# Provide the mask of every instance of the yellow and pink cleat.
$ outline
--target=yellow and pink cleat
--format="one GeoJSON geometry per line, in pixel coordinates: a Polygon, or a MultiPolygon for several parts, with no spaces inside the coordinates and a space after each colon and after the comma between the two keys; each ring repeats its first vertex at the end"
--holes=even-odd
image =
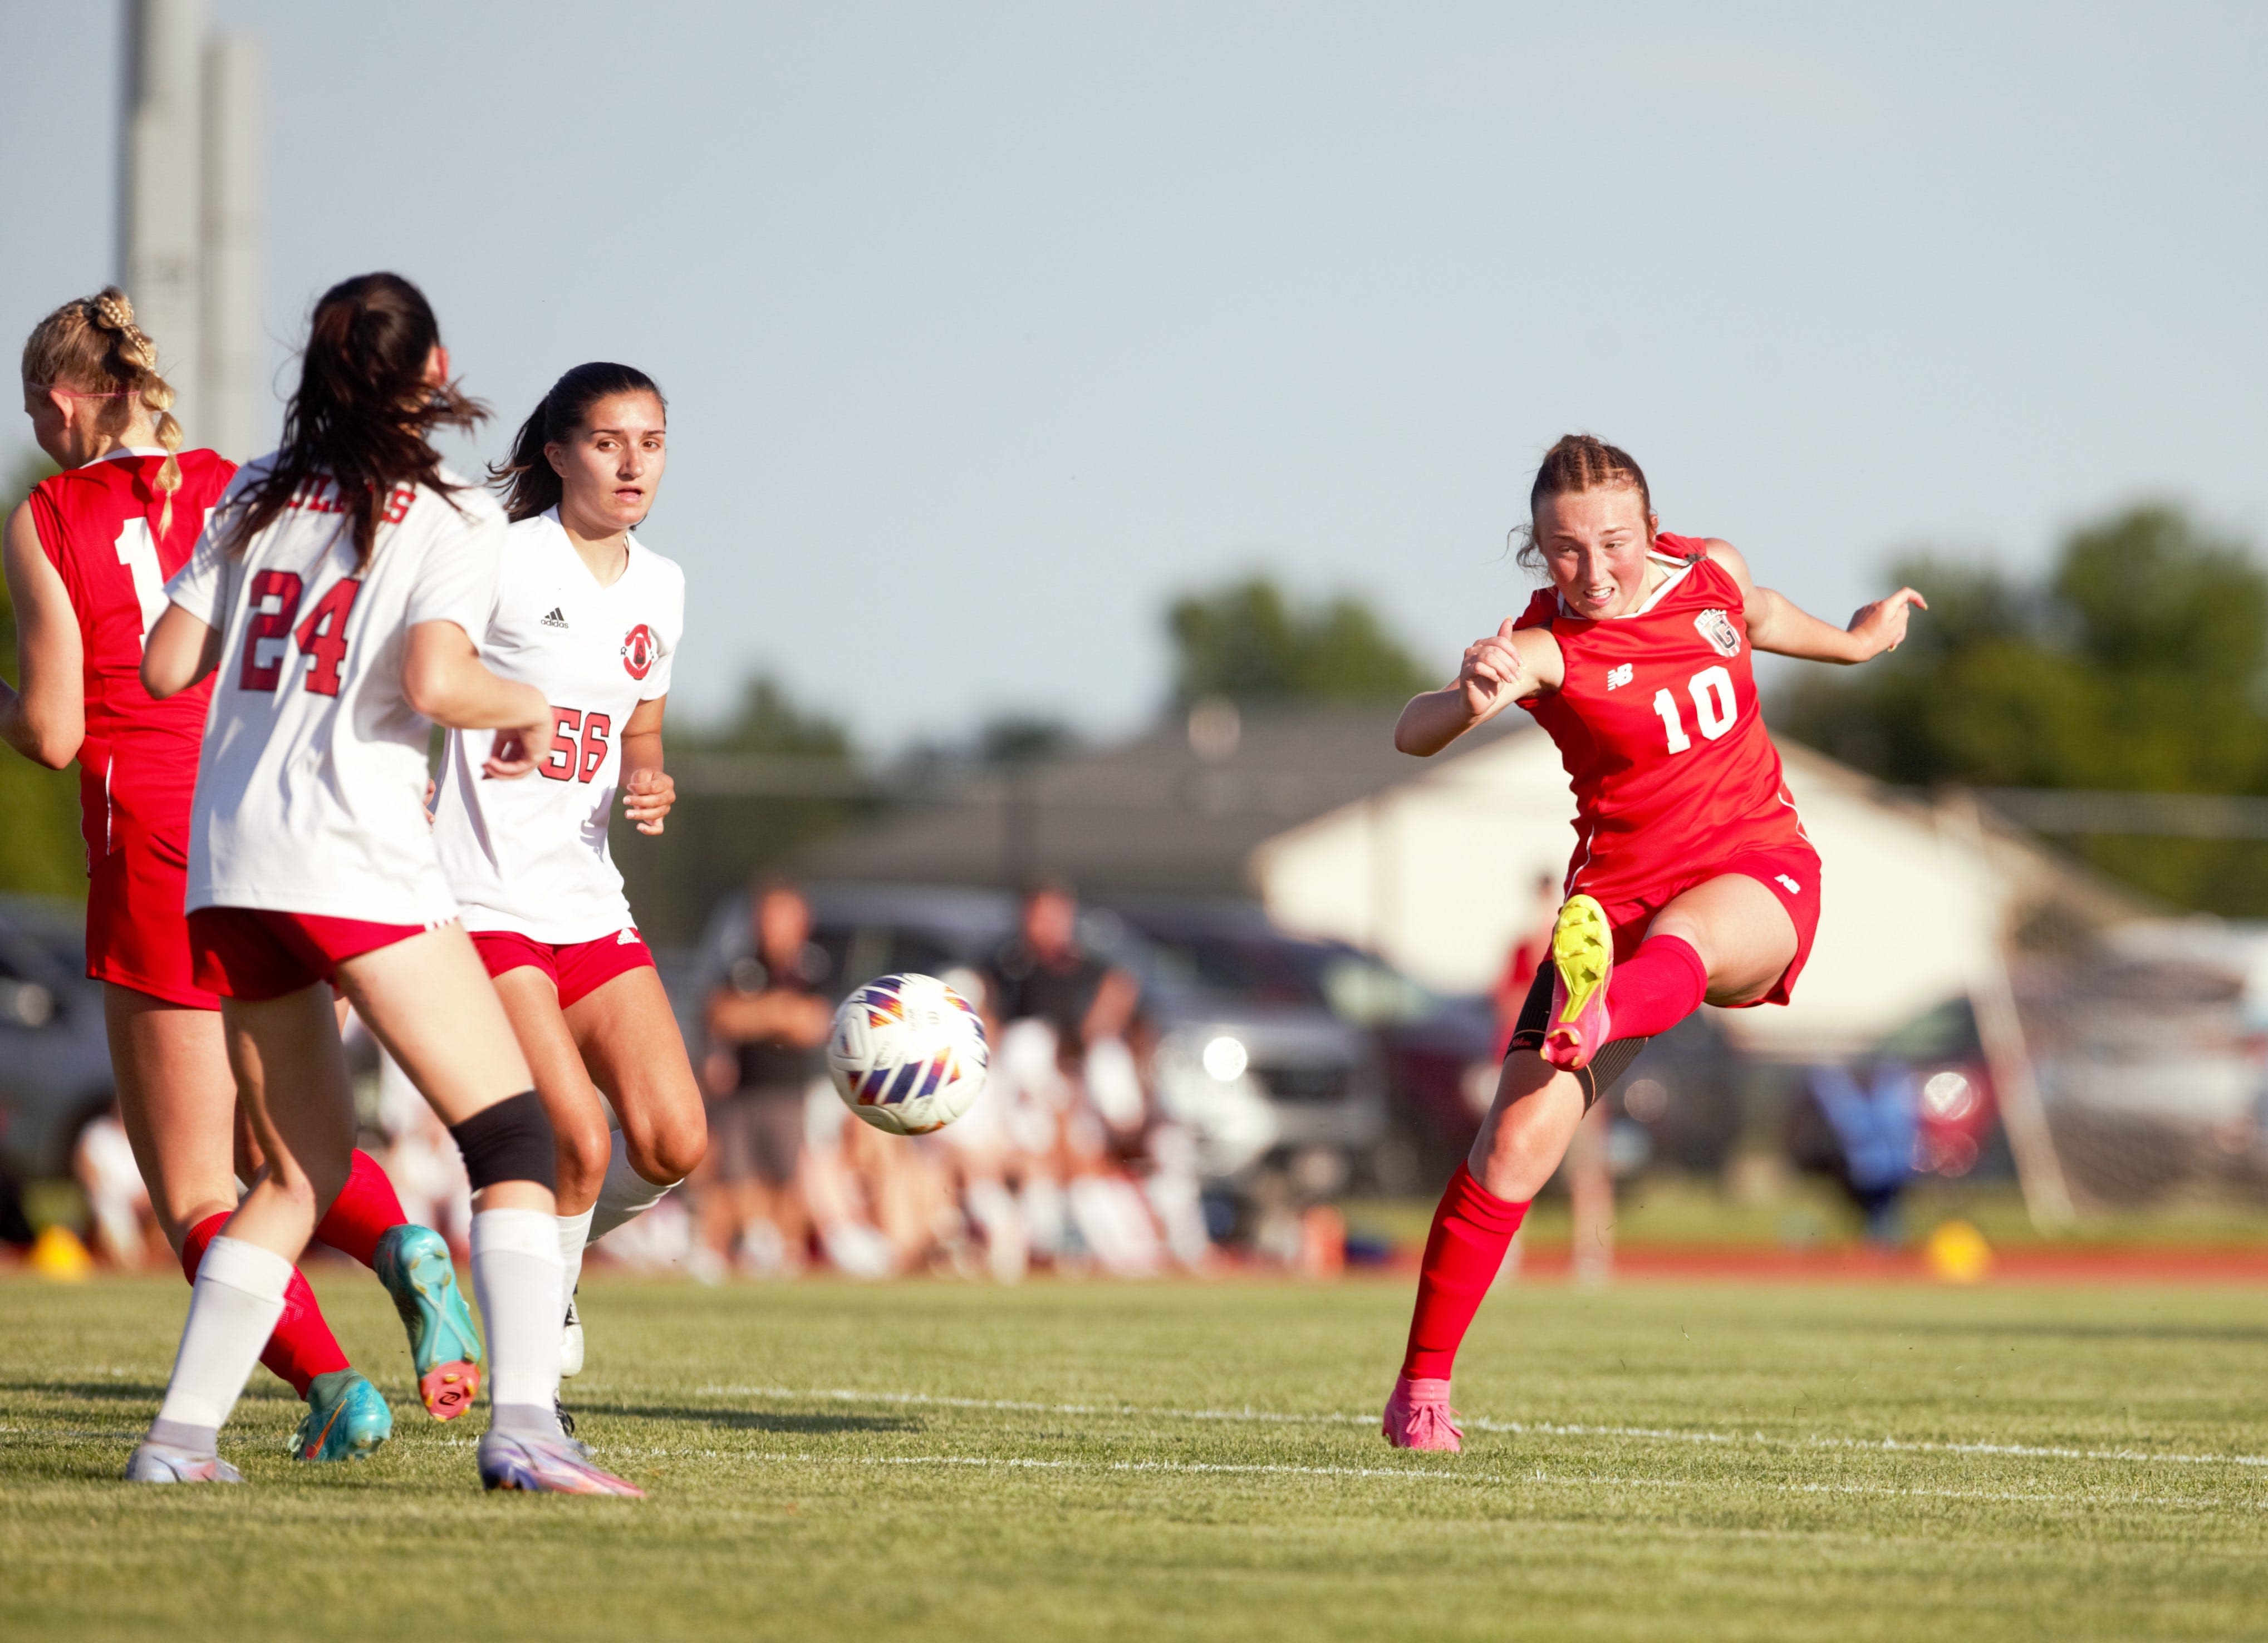
{"type": "Polygon", "coordinates": [[[1601,905],[1588,895],[1571,896],[1557,915],[1551,938],[1551,956],[1555,974],[1550,1014],[1540,1054],[1549,1063],[1569,1072],[1586,1067],[1608,1042],[1612,1030],[1607,1007],[1607,994],[1614,966],[1614,935],[1601,905]]]}

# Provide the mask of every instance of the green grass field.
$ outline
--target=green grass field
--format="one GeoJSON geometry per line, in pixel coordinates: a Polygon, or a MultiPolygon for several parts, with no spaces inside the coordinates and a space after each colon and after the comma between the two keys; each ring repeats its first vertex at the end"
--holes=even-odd
{"type": "Polygon", "coordinates": [[[598,1280],[585,1287],[592,1368],[571,1390],[600,1456],[652,1492],[645,1503],[482,1495],[465,1433],[417,1413],[398,1329],[369,1279],[331,1266],[317,1280],[344,1342],[396,1404],[399,1435],[368,1465],[310,1468],[280,1452],[298,1406],[261,1370],[223,1444],[250,1479],[245,1489],[135,1490],[114,1480],[159,1392],[187,1297],[178,1282],[0,1283],[0,1638],[32,1639],[990,1638],[2210,1638],[2268,1635],[2268,1295],[2232,1287],[2073,1289],[1626,1286],[1592,1294],[1533,1283],[1498,1290],[1469,1342],[1458,1383],[1469,1446],[1458,1457],[1393,1453],[1374,1434],[1407,1312],[1402,1280],[1301,1284],[697,1287],[598,1280]]]}

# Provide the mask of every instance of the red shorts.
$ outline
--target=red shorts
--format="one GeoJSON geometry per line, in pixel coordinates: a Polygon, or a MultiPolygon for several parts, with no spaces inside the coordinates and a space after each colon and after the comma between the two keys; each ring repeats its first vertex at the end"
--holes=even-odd
{"type": "Polygon", "coordinates": [[[187,885],[187,823],[177,830],[154,830],[127,824],[119,826],[107,853],[90,848],[90,884],[86,915],[87,975],[183,1006],[217,1010],[221,1000],[195,972],[184,908],[187,885]]]}
{"type": "Polygon", "coordinates": [[[1750,1004],[1786,1004],[1812,949],[1821,912],[1821,862],[1815,849],[1800,840],[1742,853],[1676,877],[1643,898],[1604,906],[1604,911],[1615,936],[1615,955],[1617,964],[1631,958],[1643,941],[1655,915],[1671,900],[1703,882],[1728,874],[1751,877],[1775,893],[1788,912],[1795,928],[1797,950],[1771,992],[1750,1004]]]}
{"type": "Polygon", "coordinates": [[[471,936],[492,979],[520,967],[535,967],[553,982],[563,1010],[586,997],[619,975],[639,967],[654,968],[652,953],[635,928],[626,928],[613,935],[577,943],[546,943],[510,930],[474,931],[471,936]]]}
{"type": "Polygon", "coordinates": [[[334,981],[339,964],[423,933],[434,926],[384,924],[329,916],[234,907],[206,907],[188,914],[188,941],[197,982],[225,997],[250,1001],[276,998],[319,983],[334,981]]]}

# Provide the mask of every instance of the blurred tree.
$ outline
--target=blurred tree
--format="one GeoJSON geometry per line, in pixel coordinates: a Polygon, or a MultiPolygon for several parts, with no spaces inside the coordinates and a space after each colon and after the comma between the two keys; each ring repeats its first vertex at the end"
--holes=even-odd
{"type": "MultiPolygon", "coordinates": [[[[696,941],[718,899],[762,873],[789,869],[797,852],[865,813],[872,806],[855,797],[784,792],[733,796],[681,795],[659,838],[643,835],[623,819],[617,803],[609,843],[642,929],[651,943],[680,946],[696,941]]],[[[670,763],[706,753],[776,759],[789,787],[796,772],[826,776],[834,766],[847,781],[855,774],[850,736],[838,722],[799,707],[777,681],[760,676],[747,682],[735,711],[718,722],[669,722],[665,740],[670,763]]]]}
{"type": "Polygon", "coordinates": [[[1205,592],[1188,594],[1172,603],[1167,622],[1175,646],[1174,694],[1182,704],[1211,695],[1240,700],[1396,701],[1441,682],[1427,676],[1373,609],[1353,596],[1341,595],[1319,606],[1295,607],[1272,577],[1254,576],[1205,592]]]}
{"type": "MultiPolygon", "coordinates": [[[[80,825],[77,769],[49,772],[0,744],[0,891],[45,893],[84,899],[86,891],[86,859],[80,825]]],[[[0,518],[13,513],[36,482],[58,470],[41,455],[28,453],[18,458],[11,468],[0,504],[0,518]]],[[[0,670],[11,686],[20,681],[13,606],[4,580],[0,582],[0,670]]]]}
{"type": "Polygon", "coordinates": [[[1079,740],[1077,731],[1065,721],[1042,714],[1009,711],[987,720],[977,733],[975,752],[979,763],[993,766],[1028,764],[1063,757],[1077,749],[1079,740]]]}
{"type": "MultiPolygon", "coordinates": [[[[1990,569],[1922,557],[1892,569],[1931,600],[1899,651],[1852,671],[1807,669],[1777,705],[1772,722],[1793,737],[1889,781],[1918,786],[1952,781],[1992,786],[2268,794],[2268,579],[2243,544],[2213,537],[2176,509],[2154,504],[2130,509],[2073,532],[2044,578],[2016,583],[1990,569]]],[[[2241,842],[2100,837],[2082,841],[2081,852],[2104,869],[2176,902],[2233,913],[2268,913],[2268,849],[2241,842]]]]}

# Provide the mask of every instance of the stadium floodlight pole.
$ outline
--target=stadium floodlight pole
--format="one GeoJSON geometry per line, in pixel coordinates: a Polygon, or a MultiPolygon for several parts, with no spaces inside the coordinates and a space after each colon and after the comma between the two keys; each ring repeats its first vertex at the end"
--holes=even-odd
{"type": "Polygon", "coordinates": [[[1970,977],[1969,992],[1979,1036],[2029,1217],[2036,1228],[2045,1234],[2068,1229],[2077,1217],[2041,1099],[2004,954],[2009,922],[1976,797],[1964,789],[1956,789],[1942,796],[1936,807],[1939,839],[1949,869],[1976,874],[1979,892],[1991,898],[1993,913],[1970,977]]]}

